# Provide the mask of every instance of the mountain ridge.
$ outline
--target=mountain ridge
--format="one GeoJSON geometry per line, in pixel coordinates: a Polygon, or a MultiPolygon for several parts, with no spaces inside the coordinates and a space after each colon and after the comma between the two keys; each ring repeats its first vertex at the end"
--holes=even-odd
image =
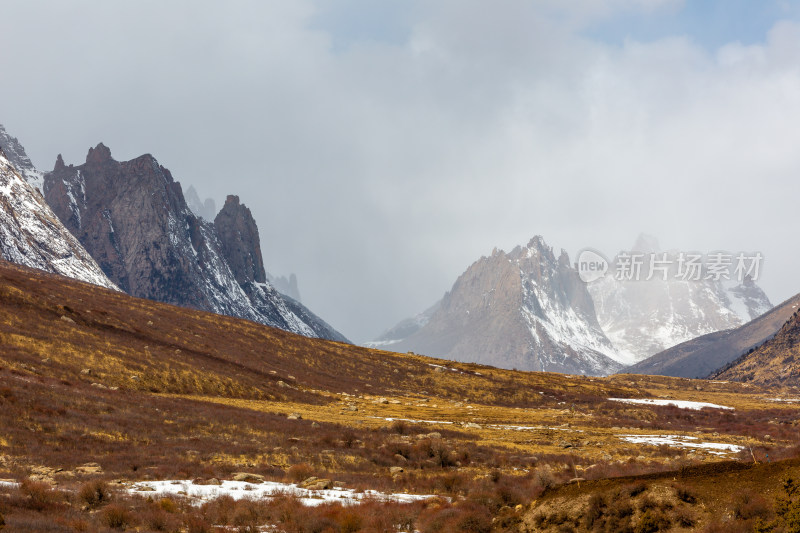
{"type": "Polygon", "coordinates": [[[676,269],[681,255],[677,252],[663,252],[654,236],[640,235],[629,252],[622,252],[616,257],[644,253],[640,279],[618,279],[615,273],[615,262],[611,263],[609,273],[600,279],[588,283],[588,290],[592,296],[600,325],[617,350],[631,363],[635,364],[671,347],[706,334],[738,327],[768,311],[773,307],[767,296],[750,277],[745,277],[741,281],[720,279],[682,279],[676,269]],[[649,280],[650,272],[660,267],[649,269],[650,261],[657,262],[665,259],[669,265],[667,274],[653,275],[649,280]]]}
{"type": "Polygon", "coordinates": [[[132,295],[242,318],[309,336],[319,336],[344,342],[346,338],[295,302],[290,305],[267,281],[264,275],[258,232],[249,210],[232,195],[213,223],[194,214],[186,203],[180,183],[149,153],[121,163],[113,159],[109,148],[101,143],[89,150],[84,164],[67,166],[59,155],[53,170],[44,176],[44,195],[58,217],[95,258],[105,272],[125,291],[132,295]]]}
{"type": "Polygon", "coordinates": [[[32,186],[16,169],[6,155],[4,150],[0,147],[0,256],[9,261],[112,289],[118,290],[117,286],[107,277],[92,257],[56,216],[39,191],[32,186]]]}
{"type": "Polygon", "coordinates": [[[690,340],[658,353],[624,370],[627,373],[673,376],[677,377],[698,378],[707,377],[746,353],[750,349],[760,345],[776,334],[789,318],[800,306],[800,293],[776,306],[766,313],[736,328],[710,333],[690,340]]]}
{"type": "Polygon", "coordinates": [[[411,351],[458,361],[473,362],[523,370],[549,371],[599,375],[613,372],[622,366],[614,359],[613,347],[597,324],[591,299],[564,251],[558,258],[541,236],[536,236],[524,247],[518,246],[508,253],[495,249],[490,256],[481,258],[470,266],[455,282],[432,313],[428,321],[402,341],[380,346],[395,351],[411,351]]]}

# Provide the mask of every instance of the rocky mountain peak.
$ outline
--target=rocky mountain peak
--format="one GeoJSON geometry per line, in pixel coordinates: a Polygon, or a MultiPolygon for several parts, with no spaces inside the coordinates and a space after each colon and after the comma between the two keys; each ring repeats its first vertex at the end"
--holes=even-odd
{"type": "Polygon", "coordinates": [[[552,248],[538,235],[524,247],[519,246],[507,254],[500,250],[475,262],[457,279],[452,288],[435,307],[420,320],[407,321],[386,334],[392,336],[377,342],[381,347],[399,351],[412,351],[456,360],[489,364],[507,368],[600,375],[618,370],[621,366],[615,359],[615,351],[598,324],[589,294],[563,252],[557,261],[552,248]],[[401,339],[397,337],[407,333],[408,337],[401,339]]]}
{"type": "MultiPolygon", "coordinates": [[[[751,279],[742,281],[703,279],[684,279],[674,275],[663,277],[656,275],[648,280],[647,269],[649,258],[645,258],[645,264],[638,279],[618,279],[613,273],[614,267],[603,277],[588,284],[598,319],[606,335],[629,364],[633,364],[681,343],[706,334],[737,327],[773,308],[766,295],[751,279]]],[[[656,237],[641,234],[629,252],[643,254],[662,254],[656,237]]],[[[677,262],[677,252],[667,252],[666,257],[674,266],[677,262]]]]}
{"type": "Polygon", "coordinates": [[[43,173],[35,167],[26,153],[24,148],[20,143],[17,138],[10,135],[0,123],[0,146],[9,162],[22,178],[34,187],[41,190],[43,173]]]}
{"type": "Polygon", "coordinates": [[[87,155],[86,159],[86,163],[102,164],[107,161],[112,159],[110,149],[101,142],[94,148],[90,148],[87,155]]]}
{"type": "Polygon", "coordinates": [[[66,168],[63,158],[61,154],[58,154],[54,168],[54,171],[57,171],[62,170],[66,168]]]}
{"type": "Polygon", "coordinates": [[[91,256],[59,220],[37,190],[20,174],[0,146],[0,257],[11,262],[58,274],[109,288],[117,288],[105,275],[91,256]]]}
{"type": "Polygon", "coordinates": [[[245,205],[240,203],[239,196],[229,195],[226,199],[225,204],[214,220],[214,224],[220,239],[223,253],[231,268],[238,283],[242,284],[254,281],[260,283],[266,283],[266,274],[263,263],[260,247],[260,240],[257,226],[250,210],[245,205]]]}
{"type": "Polygon", "coordinates": [[[303,335],[347,340],[300,304],[283,298],[266,280],[261,254],[257,228],[249,209],[233,197],[229,197],[215,224],[196,216],[188,207],[180,184],[152,155],[146,154],[129,161],[119,162],[113,160],[109,149],[101,143],[89,151],[85,165],[71,167],[60,165],[45,176],[44,194],[56,214],[81,242],[113,281],[131,295],[247,319],[303,335]]]}
{"type": "Polygon", "coordinates": [[[552,247],[549,246],[541,235],[537,235],[531,238],[526,247],[526,249],[545,254],[553,255],[552,247]]]}

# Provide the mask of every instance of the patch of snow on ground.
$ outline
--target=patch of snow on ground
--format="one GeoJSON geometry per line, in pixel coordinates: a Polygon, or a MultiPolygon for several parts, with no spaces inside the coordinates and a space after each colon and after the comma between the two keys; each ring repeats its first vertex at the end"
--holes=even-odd
{"type": "Polygon", "coordinates": [[[173,495],[187,497],[198,505],[225,495],[237,500],[244,499],[260,499],[283,495],[297,496],[305,506],[315,506],[330,502],[336,502],[346,505],[355,505],[366,499],[390,502],[409,503],[438,497],[433,495],[389,494],[371,490],[360,492],[348,489],[312,490],[300,488],[295,485],[276,482],[267,482],[256,484],[237,481],[222,481],[222,485],[194,485],[191,480],[137,482],[128,489],[128,493],[142,495],[173,495]]]}
{"type": "MultiPolygon", "coordinates": [[[[387,417],[382,419],[389,422],[400,421],[412,423],[439,424],[452,424],[455,422],[449,421],[423,420],[410,419],[402,418],[397,418],[387,417]]],[[[382,417],[370,417],[379,419],[382,417]]]]}
{"type": "Polygon", "coordinates": [[[555,431],[578,432],[583,432],[583,430],[561,427],[535,426],[502,425],[489,425],[486,427],[497,429],[519,431],[551,430],[555,431]]]}
{"type": "Polygon", "coordinates": [[[719,409],[732,410],[734,408],[706,402],[688,401],[684,400],[658,399],[636,399],[614,398],[608,398],[608,400],[625,403],[664,406],[670,405],[684,409],[699,410],[705,408],[712,408],[719,409]]]}
{"type": "Polygon", "coordinates": [[[719,443],[696,442],[698,437],[674,435],[619,435],[619,438],[625,441],[636,444],[644,444],[658,446],[664,445],[676,447],[704,449],[709,453],[717,455],[724,455],[730,453],[737,453],[743,450],[743,446],[731,444],[719,443]]]}

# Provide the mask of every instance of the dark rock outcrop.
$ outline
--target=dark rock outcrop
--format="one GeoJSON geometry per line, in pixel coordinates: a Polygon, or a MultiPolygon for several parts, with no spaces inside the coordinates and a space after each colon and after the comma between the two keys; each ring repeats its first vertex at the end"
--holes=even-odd
{"type": "Polygon", "coordinates": [[[266,274],[262,259],[258,229],[255,221],[249,209],[240,202],[238,196],[229,195],[222,209],[217,215],[214,221],[214,226],[222,246],[222,252],[239,284],[243,284],[251,281],[266,283],[266,274]]]}
{"type": "Polygon", "coordinates": [[[126,162],[114,161],[109,149],[101,143],[89,151],[85,163],[79,166],[65,166],[60,157],[53,171],[44,175],[44,195],[58,217],[97,261],[105,273],[126,292],[132,295],[248,319],[289,331],[309,336],[345,340],[340,334],[306,310],[286,301],[265,279],[257,229],[248,209],[236,200],[224,209],[218,225],[205,221],[190,210],[183,195],[181,186],[153,156],[147,154],[126,162]]]}

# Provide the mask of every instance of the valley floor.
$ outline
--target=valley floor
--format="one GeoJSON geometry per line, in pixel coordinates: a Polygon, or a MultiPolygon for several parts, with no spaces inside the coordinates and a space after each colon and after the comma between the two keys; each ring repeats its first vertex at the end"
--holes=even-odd
{"type": "Polygon", "coordinates": [[[0,263],[0,479],[0,515],[10,531],[328,531],[646,531],[704,529],[711,531],[752,531],[759,520],[776,531],[789,531],[786,517],[794,507],[800,390],[763,389],[745,384],[633,375],[594,378],[513,371],[373,350],[297,336],[245,321],[150,302],[15,266],[0,263]]]}

